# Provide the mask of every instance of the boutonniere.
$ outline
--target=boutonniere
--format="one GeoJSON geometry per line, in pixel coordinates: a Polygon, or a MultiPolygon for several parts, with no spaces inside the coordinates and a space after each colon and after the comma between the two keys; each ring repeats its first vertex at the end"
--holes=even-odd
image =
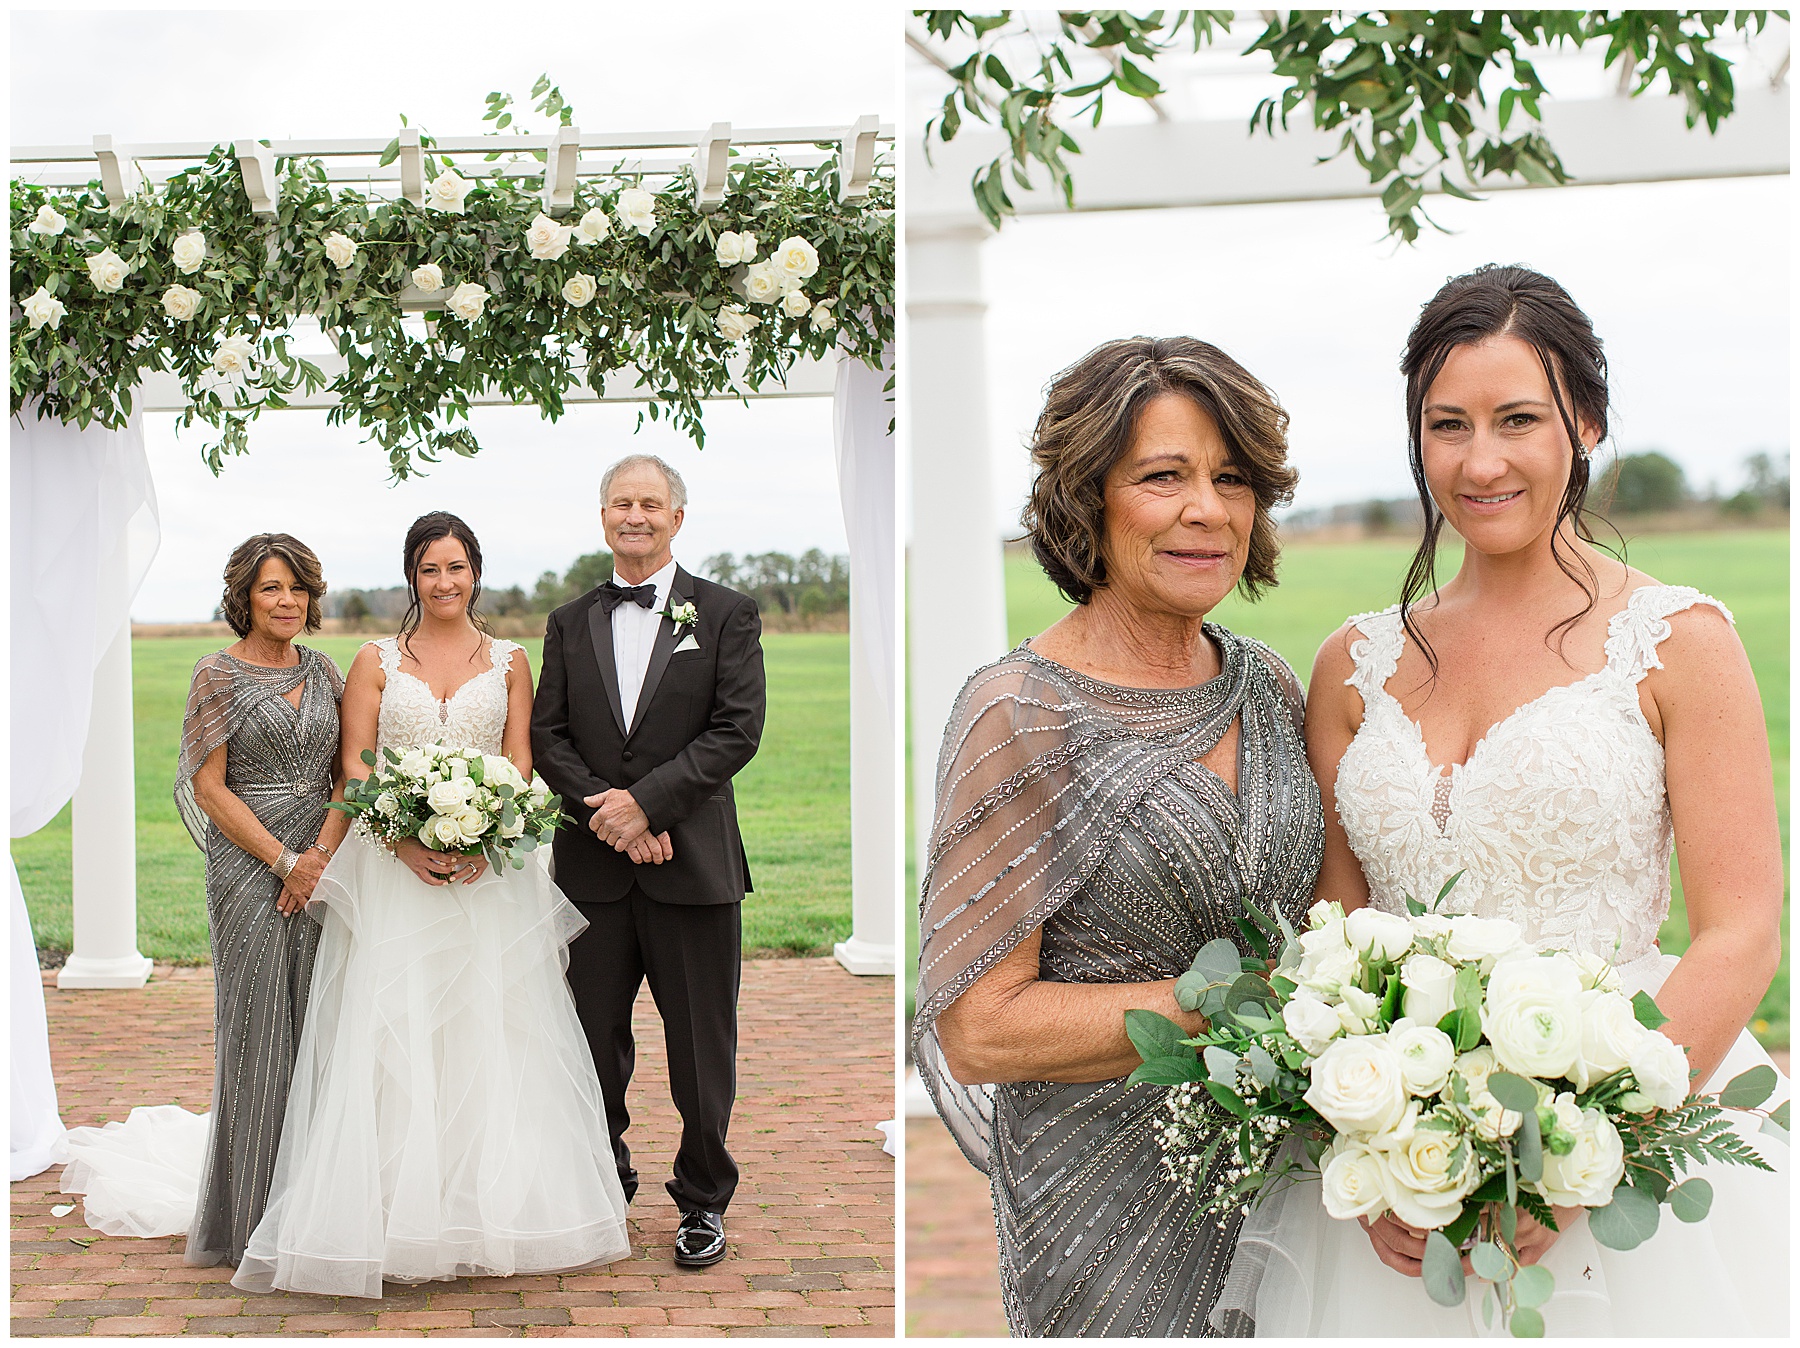
{"type": "Polygon", "coordinates": [[[677,631],[697,624],[697,610],[693,602],[684,602],[678,605],[671,603],[664,614],[674,625],[677,631]]]}

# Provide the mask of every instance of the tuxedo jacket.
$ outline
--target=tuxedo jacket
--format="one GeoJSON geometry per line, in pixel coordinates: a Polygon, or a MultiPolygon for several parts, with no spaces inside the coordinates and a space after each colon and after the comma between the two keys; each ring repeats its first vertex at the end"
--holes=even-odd
{"type": "Polygon", "coordinates": [[[634,882],[651,898],[667,903],[716,904],[740,901],[752,885],[735,809],[731,778],[756,754],[765,716],[765,680],[758,609],[750,597],[694,576],[677,566],[668,606],[692,602],[698,619],[678,629],[668,616],[661,619],[631,725],[623,717],[610,617],[599,602],[598,587],[551,613],[530,727],[534,768],[563,800],[563,810],[575,823],[557,830],[553,844],[557,884],[574,901],[607,902],[625,897],[634,882]],[[660,865],[635,863],[594,836],[584,798],[614,788],[627,788],[648,817],[651,834],[669,832],[674,858],[660,865]]]}

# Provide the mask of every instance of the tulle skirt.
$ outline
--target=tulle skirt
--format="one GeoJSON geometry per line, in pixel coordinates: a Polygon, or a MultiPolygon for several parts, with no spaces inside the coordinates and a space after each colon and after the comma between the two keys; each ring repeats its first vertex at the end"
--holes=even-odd
{"type": "MultiPolygon", "coordinates": [[[[1630,1252],[1596,1243],[1583,1216],[1565,1228],[1542,1262],[1555,1278],[1556,1293],[1543,1308],[1546,1337],[1788,1337],[1790,1287],[1787,1143],[1758,1131],[1750,1117],[1740,1131],[1776,1172],[1713,1163],[1688,1173],[1704,1175],[1715,1191],[1709,1216],[1700,1223],[1682,1223],[1663,1206],[1656,1235],[1630,1252]]],[[[1444,1308],[1430,1299],[1421,1283],[1381,1264],[1359,1222],[1332,1219],[1323,1208],[1316,1179],[1294,1185],[1250,1212],[1213,1322],[1241,1309],[1254,1316],[1257,1337],[1449,1337],[1505,1335],[1502,1324],[1484,1325],[1480,1306],[1487,1284],[1471,1277],[1464,1305],[1444,1308]]],[[[1712,1091],[1769,1057],[1746,1030],[1703,1090],[1712,1091]]],[[[1665,957],[1620,969],[1629,991],[1659,989],[1676,960],[1665,957]]],[[[1790,1083],[1782,1076],[1768,1107],[1789,1096],[1790,1083]]]]}
{"type": "Polygon", "coordinates": [[[85,1194],[84,1219],[89,1228],[107,1235],[143,1238],[187,1234],[194,1217],[211,1116],[194,1114],[175,1105],[133,1107],[125,1121],[67,1130],[68,1162],[59,1181],[62,1192],[85,1194]]]}
{"type": "Polygon", "coordinates": [[[626,1203],[614,1166],[598,1079],[564,977],[568,943],[586,924],[539,865],[486,874],[469,885],[426,886],[392,856],[352,835],[328,866],[307,909],[323,929],[268,1206],[232,1282],[239,1288],[379,1297],[383,1282],[568,1270],[627,1256],[626,1203]]]}

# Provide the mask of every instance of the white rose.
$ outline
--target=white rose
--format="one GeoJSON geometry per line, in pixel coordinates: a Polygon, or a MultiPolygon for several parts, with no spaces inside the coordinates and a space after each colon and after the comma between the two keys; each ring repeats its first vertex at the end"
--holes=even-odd
{"type": "Polygon", "coordinates": [[[775,302],[783,293],[782,279],[773,262],[767,261],[750,266],[746,271],[743,284],[747,299],[754,303],[763,304],[775,302]]]}
{"type": "Polygon", "coordinates": [[[1349,914],[1345,923],[1347,943],[1372,961],[1394,962],[1411,947],[1412,929],[1407,919],[1365,906],[1349,914]]]}
{"type": "Polygon", "coordinates": [[[1456,1057],[1453,1041],[1434,1025],[1412,1024],[1402,1021],[1387,1035],[1400,1060],[1408,1091],[1413,1095],[1423,1097],[1436,1095],[1446,1084],[1456,1057]]]}
{"type": "Polygon", "coordinates": [[[1500,1063],[1510,1071],[1529,1077],[1556,1078],[1572,1074],[1581,1048],[1582,1017],[1574,998],[1518,995],[1498,1008],[1484,1007],[1481,1026],[1500,1063]]]}
{"type": "Polygon", "coordinates": [[[481,756],[484,780],[488,785],[505,784],[515,787],[515,791],[524,789],[525,783],[516,766],[505,755],[485,754],[481,756]]]}
{"type": "Polygon", "coordinates": [[[489,294],[485,286],[471,282],[464,282],[459,285],[448,299],[447,307],[460,318],[467,322],[473,322],[481,317],[489,294]]]}
{"type": "Polygon", "coordinates": [[[1501,955],[1522,945],[1522,937],[1516,924],[1507,919],[1488,919],[1465,915],[1451,918],[1448,952],[1452,959],[1467,962],[1478,960],[1493,961],[1501,955]]]}
{"type": "Polygon", "coordinates": [[[1591,989],[1581,993],[1579,999],[1582,1014],[1580,1049],[1573,1079],[1577,1089],[1586,1091],[1593,1082],[1628,1066],[1632,1052],[1647,1031],[1637,1022],[1631,1002],[1620,993],[1591,989]]]}
{"type": "Polygon", "coordinates": [[[411,747],[403,752],[397,770],[404,776],[415,779],[422,778],[428,770],[430,760],[424,750],[418,747],[411,747]]]}
{"type": "Polygon", "coordinates": [[[1416,1023],[1435,1025],[1454,1008],[1455,966],[1428,954],[1415,954],[1406,960],[1399,971],[1403,987],[1402,1006],[1403,1015],[1416,1023]]]}
{"type": "Polygon", "coordinates": [[[432,815],[421,827],[419,833],[420,840],[429,848],[435,849],[459,847],[463,845],[461,833],[456,821],[452,818],[440,815],[432,815]]]}
{"type": "Polygon", "coordinates": [[[393,791],[388,790],[380,793],[374,803],[374,809],[383,816],[391,818],[397,815],[399,811],[399,802],[393,791]]]}
{"type": "Polygon", "coordinates": [[[575,234],[583,244],[591,245],[603,241],[610,233],[610,223],[604,209],[597,206],[586,211],[581,217],[575,229],[575,234]]]}
{"type": "Polygon", "coordinates": [[[87,257],[85,261],[93,286],[103,292],[116,292],[122,288],[127,272],[123,259],[108,247],[98,254],[87,257]]]}
{"type": "Polygon", "coordinates": [[[1320,998],[1303,989],[1282,1007],[1282,1017],[1288,1032],[1308,1054],[1315,1057],[1323,1051],[1327,1044],[1341,1033],[1343,1028],[1337,1010],[1320,998]]]}
{"type": "Polygon", "coordinates": [[[1386,1160],[1355,1139],[1341,1135],[1336,1138],[1323,1161],[1322,1180],[1323,1203],[1331,1217],[1342,1220],[1378,1215],[1388,1207],[1392,1184],[1386,1160]]]}
{"type": "Polygon", "coordinates": [[[328,260],[339,269],[345,269],[352,265],[355,260],[358,250],[357,242],[341,232],[334,232],[325,237],[324,247],[328,260]]]}
{"type": "Polygon", "coordinates": [[[49,203],[43,203],[40,207],[33,221],[28,227],[29,232],[53,236],[63,234],[67,224],[66,218],[60,214],[49,203]]]}
{"type": "Polygon", "coordinates": [[[1319,900],[1309,907],[1307,914],[1307,930],[1322,930],[1334,924],[1342,924],[1345,919],[1341,903],[1319,900]]]}
{"type": "Polygon", "coordinates": [[[716,260],[723,267],[733,266],[747,261],[744,250],[744,236],[734,231],[723,231],[717,241],[715,251],[716,260]]]}
{"type": "Polygon", "coordinates": [[[1583,989],[1611,992],[1620,992],[1622,987],[1616,969],[1609,959],[1588,951],[1579,951],[1570,955],[1580,974],[1583,989]]]}
{"type": "Polygon", "coordinates": [[[1433,913],[1427,913],[1411,918],[1415,939],[1438,939],[1448,936],[1452,930],[1451,919],[1441,914],[1433,913]]]}
{"type": "Polygon", "coordinates": [[[1429,1119],[1413,1130],[1402,1142],[1383,1153],[1392,1178],[1390,1205],[1399,1220],[1418,1229],[1441,1229],[1461,1214],[1462,1199],[1475,1188],[1481,1176],[1467,1140],[1453,1127],[1441,1121],[1429,1119]]]}
{"type": "Polygon", "coordinates": [[[540,212],[533,220],[526,233],[526,240],[531,256],[539,260],[557,260],[568,250],[573,231],[571,227],[558,225],[555,220],[540,212]]]}
{"type": "Polygon", "coordinates": [[[819,264],[818,254],[813,246],[806,240],[797,236],[787,238],[780,243],[771,259],[787,276],[803,280],[815,274],[819,264]]]}
{"type": "Polygon", "coordinates": [[[433,784],[426,794],[426,804],[436,815],[447,816],[459,811],[467,799],[459,781],[452,779],[433,784]]]}
{"type": "Polygon", "coordinates": [[[757,235],[747,231],[739,234],[741,252],[740,261],[747,264],[755,260],[759,246],[757,235]]]}
{"type": "Polygon", "coordinates": [[[1661,1032],[1652,1031],[1644,1034],[1630,1056],[1629,1065],[1641,1091],[1648,1096],[1659,1109],[1679,1108],[1689,1093],[1689,1066],[1684,1049],[1661,1032]]]}
{"type": "Polygon", "coordinates": [[[218,348],[213,359],[213,369],[222,374],[234,374],[242,372],[248,367],[253,355],[253,348],[249,339],[241,335],[234,335],[225,339],[218,348]]]}
{"type": "Polygon", "coordinates": [[[525,816],[521,813],[515,813],[513,822],[510,826],[502,824],[497,830],[500,837],[508,839],[514,839],[522,836],[525,830],[525,816]]]}
{"type": "Polygon", "coordinates": [[[171,284],[163,294],[162,303],[166,313],[172,318],[181,321],[191,320],[195,315],[202,298],[200,292],[178,284],[171,284]]]}
{"type": "Polygon", "coordinates": [[[431,180],[426,193],[425,207],[460,215],[465,211],[464,200],[472,184],[450,169],[431,180]]]}
{"type": "Polygon", "coordinates": [[[488,817],[479,809],[471,805],[466,805],[455,816],[467,843],[472,843],[481,837],[488,825],[488,817]]]}
{"type": "Polygon", "coordinates": [[[1471,1112],[1475,1115],[1475,1131],[1488,1141],[1495,1141],[1516,1131],[1522,1123],[1522,1115],[1503,1109],[1487,1087],[1488,1077],[1500,1067],[1492,1049],[1484,1045],[1459,1055],[1452,1068],[1467,1084],[1471,1112]]]}
{"type": "Polygon", "coordinates": [[[814,305],[810,315],[810,322],[814,329],[820,331],[828,331],[835,327],[837,322],[833,309],[835,300],[825,299],[814,305]]]}
{"type": "Polygon", "coordinates": [[[1560,1095],[1555,1106],[1559,1122],[1576,1136],[1574,1146],[1567,1154],[1558,1156],[1546,1147],[1543,1152],[1543,1173],[1535,1188],[1550,1204],[1562,1206],[1597,1206],[1606,1204],[1623,1176],[1625,1163],[1622,1137],[1603,1111],[1593,1108],[1582,1110],[1574,1103],[1572,1094],[1560,1095]]]}
{"type": "Polygon", "coordinates": [[[193,274],[203,265],[206,254],[206,242],[202,232],[195,230],[176,238],[172,248],[172,258],[178,270],[185,274],[193,274]]]}
{"type": "Polygon", "coordinates": [[[418,289],[425,292],[435,292],[443,289],[445,284],[442,270],[435,263],[425,263],[414,269],[411,274],[412,284],[418,289]]]}
{"type": "Polygon", "coordinates": [[[1407,1099],[1402,1071],[1397,1055],[1384,1036],[1356,1036],[1333,1041],[1311,1065],[1311,1082],[1303,1098],[1338,1131],[1374,1134],[1392,1128],[1404,1117],[1407,1099]]]}
{"type": "Polygon", "coordinates": [[[1341,987],[1338,1014],[1345,1030],[1353,1034],[1365,1034],[1378,1029],[1382,1002],[1380,998],[1353,985],[1346,984],[1341,987]]]}
{"type": "Polygon", "coordinates": [[[447,764],[449,775],[452,780],[461,781],[468,777],[468,764],[460,756],[450,758],[447,764]]]}
{"type": "Polygon", "coordinates": [[[640,188],[628,188],[620,193],[615,206],[615,212],[621,224],[628,228],[636,229],[640,236],[649,237],[655,230],[655,197],[650,193],[640,188]]]}
{"type": "Polygon", "coordinates": [[[597,293],[597,285],[594,277],[586,273],[576,273],[562,287],[562,296],[567,302],[576,307],[583,307],[593,300],[597,293]]]}
{"type": "Polygon", "coordinates": [[[782,299],[782,309],[788,316],[796,319],[804,317],[808,314],[812,306],[811,302],[802,291],[796,289],[786,294],[782,299]]]}
{"type": "MultiPolygon", "coordinates": [[[[1336,945],[1317,952],[1305,954],[1296,973],[1296,982],[1330,996],[1337,996],[1345,986],[1354,984],[1360,973],[1361,967],[1355,953],[1346,946],[1336,945]]],[[[1302,934],[1302,941],[1308,935],[1313,933],[1302,934]]]]}
{"type": "Polygon", "coordinates": [[[34,331],[48,324],[52,329],[58,328],[66,311],[66,307],[49,293],[41,284],[36,291],[21,302],[21,308],[34,331]]]}
{"type": "Polygon", "coordinates": [[[739,307],[731,306],[721,308],[717,320],[717,328],[721,335],[731,341],[737,341],[749,335],[750,331],[760,324],[760,319],[739,307]]]}

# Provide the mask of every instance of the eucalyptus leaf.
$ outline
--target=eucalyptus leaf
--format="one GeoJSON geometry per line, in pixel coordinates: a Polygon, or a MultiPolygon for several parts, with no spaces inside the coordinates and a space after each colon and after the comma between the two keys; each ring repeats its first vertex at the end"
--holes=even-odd
{"type": "Polygon", "coordinates": [[[1540,1264],[1521,1266],[1513,1278],[1513,1295],[1518,1305],[1528,1308],[1536,1308],[1545,1305],[1554,1293],[1555,1281],[1550,1271],[1540,1264]]]}
{"type": "Polygon", "coordinates": [[[1532,1108],[1523,1112],[1521,1124],[1515,1136],[1517,1146],[1519,1179],[1528,1184],[1536,1183],[1543,1178],[1543,1147],[1539,1121],[1536,1109],[1532,1108]]]}
{"type": "Polygon", "coordinates": [[[1501,1282],[1506,1280],[1512,1269],[1511,1261],[1497,1244],[1491,1241],[1482,1241],[1473,1246],[1469,1253],[1470,1261],[1475,1273],[1491,1282],[1501,1282]]]}
{"type": "Polygon", "coordinates": [[[1723,1108],[1750,1109],[1759,1106],[1770,1097],[1776,1087],[1778,1079],[1774,1068],[1766,1064],[1759,1064],[1733,1078],[1719,1094],[1719,1103],[1723,1108]]]}
{"type": "Polygon", "coordinates": [[[1432,1231],[1427,1235],[1422,1264],[1422,1278],[1428,1295],[1438,1304],[1448,1307],[1462,1304],[1466,1295],[1465,1281],[1460,1254],[1441,1231],[1432,1231]]]}
{"type": "Polygon", "coordinates": [[[1234,942],[1227,938],[1220,937],[1206,943],[1196,954],[1190,966],[1189,972],[1205,976],[1206,983],[1216,983],[1228,985],[1236,981],[1242,970],[1242,958],[1234,942]]]}
{"type": "Polygon", "coordinates": [[[1271,1083],[1279,1070],[1276,1062],[1261,1045],[1253,1044],[1246,1049],[1244,1057],[1259,1084],[1265,1087],[1271,1083]]]}
{"type": "Polygon", "coordinates": [[[1538,1093],[1535,1087],[1529,1080],[1509,1072],[1493,1072],[1488,1079],[1488,1090],[1505,1109],[1521,1114],[1535,1114],[1538,1103],[1538,1093]]]}
{"type": "Polygon", "coordinates": [[[1659,1204],[1648,1192],[1621,1183],[1614,1191],[1611,1201],[1604,1206],[1588,1208],[1587,1212],[1589,1229],[1595,1240],[1609,1248],[1624,1250],[1634,1249],[1655,1234],[1659,1221],[1659,1204]]]}
{"type": "Polygon", "coordinates": [[[1514,1309],[1509,1324],[1510,1331],[1513,1337],[1543,1337],[1545,1333],[1545,1325],[1541,1313],[1535,1308],[1520,1306],[1514,1309]]]}
{"type": "Polygon", "coordinates": [[[1672,1214],[1683,1223],[1695,1223],[1706,1219],[1711,1207],[1713,1198],[1712,1186],[1705,1178],[1694,1176],[1668,1190],[1667,1200],[1672,1214]]]}
{"type": "Polygon", "coordinates": [[[1202,1052],[1209,1079],[1234,1090],[1238,1063],[1242,1060],[1227,1050],[1216,1046],[1207,1046],[1202,1052]]]}

